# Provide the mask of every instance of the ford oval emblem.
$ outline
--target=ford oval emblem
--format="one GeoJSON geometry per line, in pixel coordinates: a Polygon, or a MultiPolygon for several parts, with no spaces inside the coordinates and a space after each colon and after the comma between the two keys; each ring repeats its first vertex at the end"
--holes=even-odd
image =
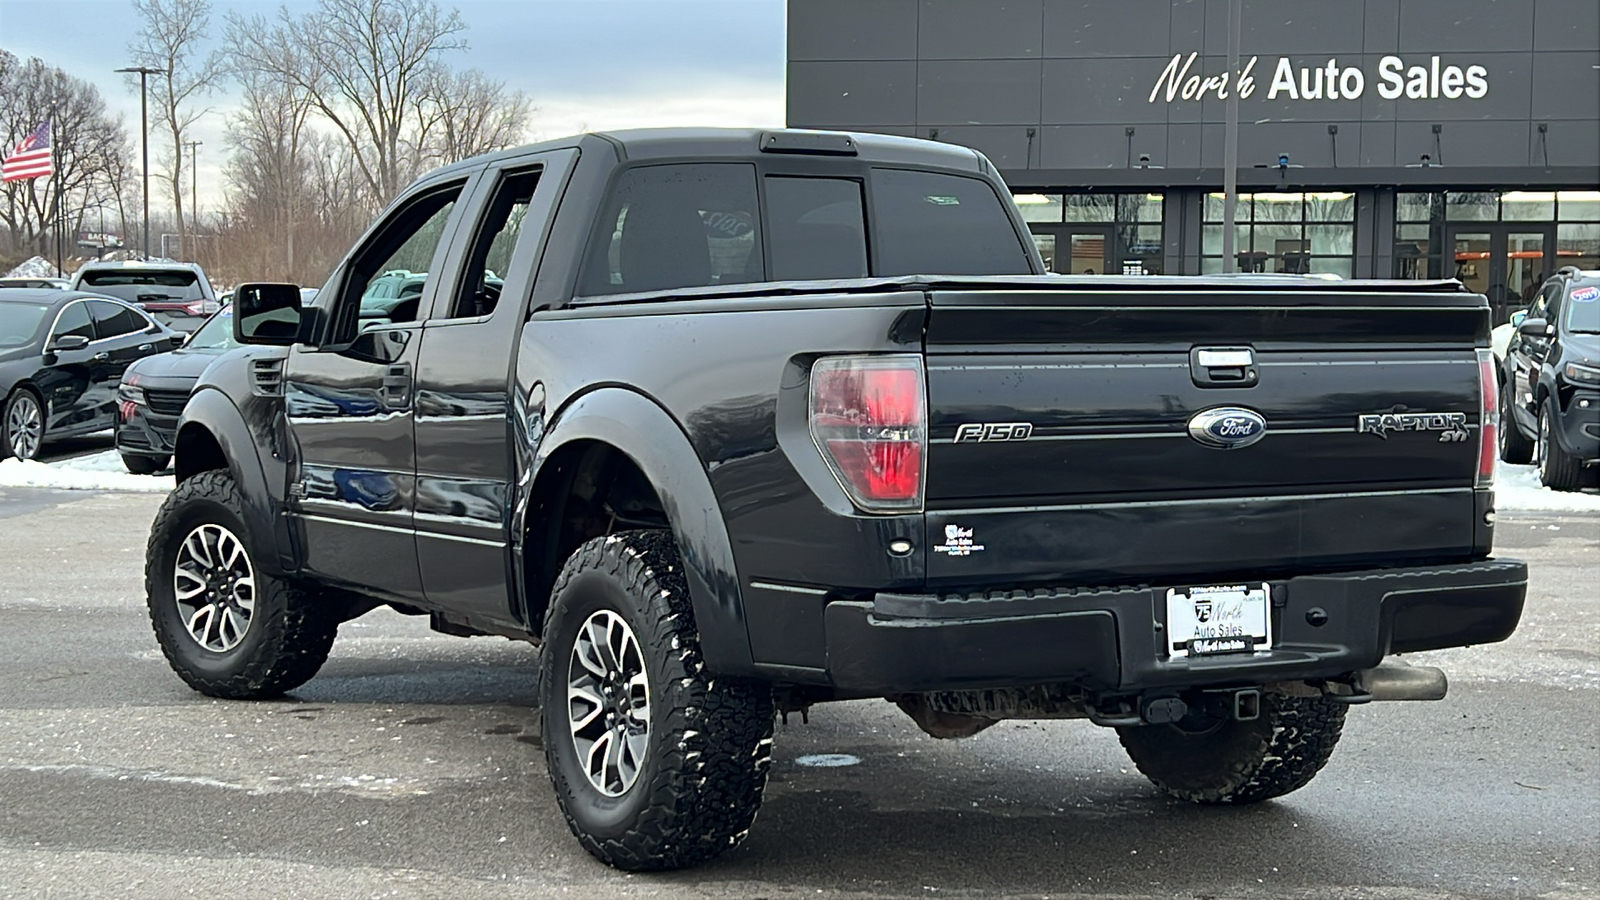
{"type": "Polygon", "coordinates": [[[1195,441],[1213,449],[1233,449],[1247,446],[1260,440],[1266,433],[1266,420],[1261,414],[1249,409],[1237,407],[1218,407],[1196,413],[1188,422],[1188,433],[1195,441]]]}

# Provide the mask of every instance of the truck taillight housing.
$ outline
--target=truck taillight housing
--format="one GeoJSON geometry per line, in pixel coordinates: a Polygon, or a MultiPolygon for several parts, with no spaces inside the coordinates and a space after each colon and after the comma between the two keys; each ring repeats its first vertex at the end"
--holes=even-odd
{"type": "Polygon", "coordinates": [[[1491,487],[1494,479],[1494,469],[1498,451],[1498,428],[1502,426],[1499,420],[1498,385],[1494,356],[1490,349],[1477,349],[1481,400],[1480,431],[1476,485],[1481,488],[1491,487]]]}
{"type": "Polygon", "coordinates": [[[926,444],[926,405],[922,357],[914,355],[829,356],[816,361],[811,370],[809,406],[809,430],[821,454],[856,506],[866,511],[881,512],[916,511],[922,508],[926,444]]]}

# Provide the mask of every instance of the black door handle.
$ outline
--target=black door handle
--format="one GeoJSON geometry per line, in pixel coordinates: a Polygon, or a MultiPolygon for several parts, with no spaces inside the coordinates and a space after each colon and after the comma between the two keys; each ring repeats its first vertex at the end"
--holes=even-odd
{"type": "Polygon", "coordinates": [[[412,366],[408,363],[388,365],[381,380],[381,394],[385,402],[392,406],[402,406],[408,402],[412,381],[412,366]]]}

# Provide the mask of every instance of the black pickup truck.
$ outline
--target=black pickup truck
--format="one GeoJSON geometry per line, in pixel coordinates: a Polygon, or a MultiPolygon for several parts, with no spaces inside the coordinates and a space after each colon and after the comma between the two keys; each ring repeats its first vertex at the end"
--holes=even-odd
{"type": "Polygon", "coordinates": [[[497,635],[539,643],[544,746],[557,799],[584,848],[627,870],[690,866],[738,842],[753,822],[766,779],[775,715],[831,700],[888,697],[935,737],[961,737],[1008,718],[1085,718],[1116,729],[1137,767],[1169,794],[1201,803],[1253,803],[1298,789],[1328,761],[1351,703],[1444,696],[1439,670],[1384,663],[1389,654],[1499,641],[1516,628],[1525,595],[1525,565],[1491,557],[1497,405],[1486,301],[1451,282],[1331,282],[1292,278],[1048,277],[1003,183],[983,156],[959,147],[881,136],[791,131],[668,130],[586,135],[453,164],[421,179],[389,207],[304,310],[292,285],[248,284],[236,292],[238,350],[216,361],[193,392],[176,436],[176,487],[154,522],[146,565],[150,616],[171,666],[197,691],[232,699],[277,696],[314,676],[342,622],[385,604],[451,635],[497,635]],[[369,283],[396,269],[428,273],[416,302],[363,310],[369,283]]]}

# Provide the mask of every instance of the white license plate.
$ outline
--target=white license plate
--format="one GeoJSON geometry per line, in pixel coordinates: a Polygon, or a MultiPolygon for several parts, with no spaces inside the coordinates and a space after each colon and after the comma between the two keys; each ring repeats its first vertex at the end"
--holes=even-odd
{"type": "Polygon", "coordinates": [[[1167,590],[1166,599],[1166,643],[1169,655],[1173,658],[1247,652],[1269,649],[1271,645],[1269,590],[1266,584],[1191,587],[1167,590]]]}

